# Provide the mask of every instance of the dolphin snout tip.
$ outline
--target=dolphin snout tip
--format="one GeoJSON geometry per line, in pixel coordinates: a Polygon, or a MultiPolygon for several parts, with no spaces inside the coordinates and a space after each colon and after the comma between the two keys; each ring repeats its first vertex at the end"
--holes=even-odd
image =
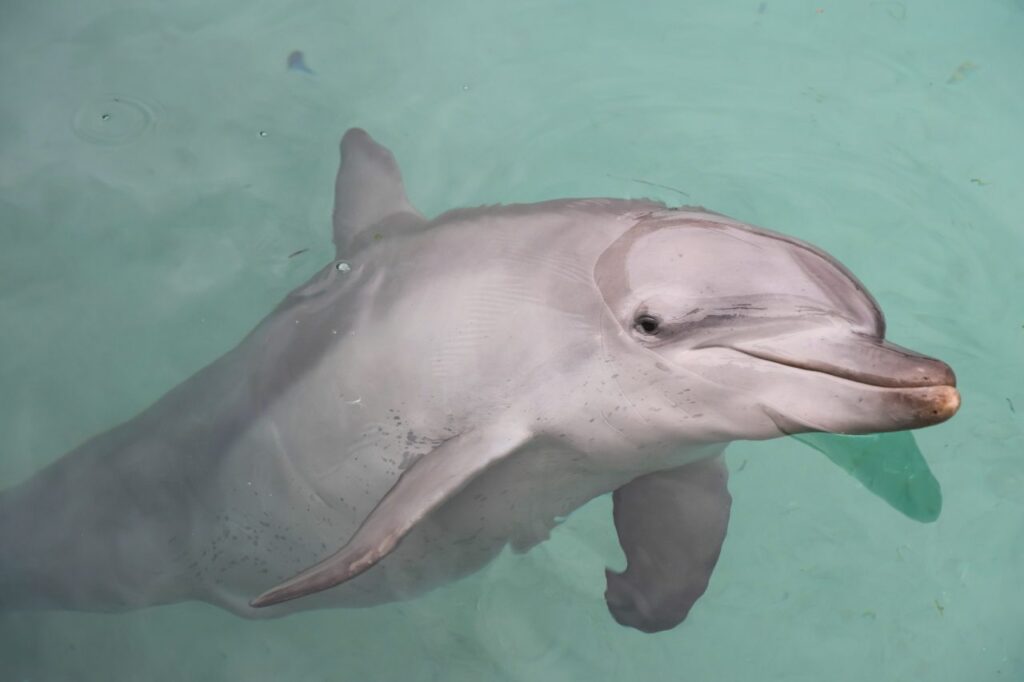
{"type": "Polygon", "coordinates": [[[900,430],[921,428],[938,424],[947,421],[959,410],[961,399],[958,389],[949,385],[934,385],[931,386],[892,390],[888,411],[889,427],[881,430],[900,430]]]}
{"type": "Polygon", "coordinates": [[[958,411],[961,404],[961,397],[957,388],[949,385],[927,387],[925,394],[919,397],[917,413],[917,418],[923,426],[938,424],[951,418],[958,411]]]}
{"type": "Polygon", "coordinates": [[[961,398],[960,393],[954,385],[945,385],[937,388],[934,400],[934,409],[938,418],[943,421],[952,417],[959,410],[961,403],[961,398]]]}

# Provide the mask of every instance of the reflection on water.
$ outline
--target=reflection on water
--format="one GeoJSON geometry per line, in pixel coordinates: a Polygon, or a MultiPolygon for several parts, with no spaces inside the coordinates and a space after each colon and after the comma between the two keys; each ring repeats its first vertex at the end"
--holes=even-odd
{"type": "Polygon", "coordinates": [[[894,508],[914,520],[925,522],[936,521],[941,511],[942,502],[940,485],[931,472],[910,431],[861,436],[848,436],[824,433],[795,434],[794,439],[809,445],[823,454],[858,480],[869,490],[883,499],[894,508]]]}

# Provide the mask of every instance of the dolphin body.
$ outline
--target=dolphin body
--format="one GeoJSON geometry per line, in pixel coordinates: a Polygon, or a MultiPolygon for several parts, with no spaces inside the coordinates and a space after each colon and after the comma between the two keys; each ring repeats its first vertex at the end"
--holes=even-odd
{"type": "Polygon", "coordinates": [[[596,496],[614,491],[614,522],[629,565],[623,573],[607,571],[606,602],[619,623],[652,632],[678,625],[705,589],[724,540],[731,501],[722,453],[728,442],[812,431],[859,434],[918,428],[948,419],[960,405],[949,366],[886,342],[883,314],[865,288],[837,261],[812,245],[696,207],[672,208],[647,200],[581,199],[450,211],[430,222],[411,207],[392,153],[355,128],[343,137],[333,220],[337,258],[292,293],[237,346],[131,420],[86,442],[29,480],[0,494],[0,607],[117,611],[186,600],[204,600],[246,617],[276,616],[308,608],[370,605],[416,595],[481,568],[506,545],[522,552],[547,538],[556,521],[596,496]]]}

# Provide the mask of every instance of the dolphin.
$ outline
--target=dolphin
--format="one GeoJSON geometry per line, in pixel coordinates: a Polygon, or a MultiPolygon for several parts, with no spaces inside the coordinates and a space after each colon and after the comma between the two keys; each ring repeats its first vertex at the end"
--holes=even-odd
{"type": "Polygon", "coordinates": [[[560,519],[595,497],[613,492],[615,527],[627,560],[625,572],[607,571],[606,603],[616,621],[648,633],[680,623],[706,587],[726,534],[731,501],[722,453],[731,441],[813,432],[869,434],[925,427],[949,419],[960,406],[953,371],[944,363],[887,342],[883,314],[863,285],[831,255],[802,241],[693,206],[674,208],[649,200],[577,199],[454,210],[428,221],[409,203],[394,156],[361,129],[351,129],[342,138],[332,220],[336,258],[285,298],[241,343],[130,420],[85,442],[30,479],[0,494],[0,607],[116,611],[200,599],[249,618],[277,616],[312,608],[364,606],[405,599],[478,570],[507,546],[523,552],[546,539],[560,519]]]}

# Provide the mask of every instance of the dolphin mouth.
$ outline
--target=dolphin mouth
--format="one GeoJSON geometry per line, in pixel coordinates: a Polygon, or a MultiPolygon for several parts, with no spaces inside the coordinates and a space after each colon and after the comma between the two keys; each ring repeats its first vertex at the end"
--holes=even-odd
{"type": "Polygon", "coordinates": [[[803,334],[730,344],[729,348],[757,359],[802,370],[822,373],[866,385],[885,388],[899,388],[956,387],[956,378],[952,369],[940,360],[919,354],[884,340],[861,334],[854,333],[840,339],[815,337],[803,334]]]}
{"type": "MultiPolygon", "coordinates": [[[[800,370],[824,374],[882,391],[885,406],[879,421],[863,432],[877,432],[929,426],[946,421],[958,411],[961,402],[953,370],[945,363],[868,335],[849,333],[841,337],[799,334],[740,342],[728,345],[730,349],[755,359],[800,370]]],[[[802,423],[780,423],[781,413],[770,416],[783,433],[813,430],[828,430],[802,423]]]]}
{"type": "MultiPolygon", "coordinates": [[[[800,371],[827,375],[862,386],[877,397],[869,401],[879,407],[869,419],[852,421],[842,432],[855,433],[875,433],[920,428],[944,422],[955,414],[962,404],[952,369],[941,360],[914,352],[879,338],[857,333],[837,334],[819,331],[737,341],[728,345],[730,349],[756,359],[800,371]]],[[[782,433],[831,430],[798,417],[768,412],[768,416],[782,433]]],[[[866,408],[867,401],[861,406],[859,398],[847,407],[853,413],[866,408]]]]}

